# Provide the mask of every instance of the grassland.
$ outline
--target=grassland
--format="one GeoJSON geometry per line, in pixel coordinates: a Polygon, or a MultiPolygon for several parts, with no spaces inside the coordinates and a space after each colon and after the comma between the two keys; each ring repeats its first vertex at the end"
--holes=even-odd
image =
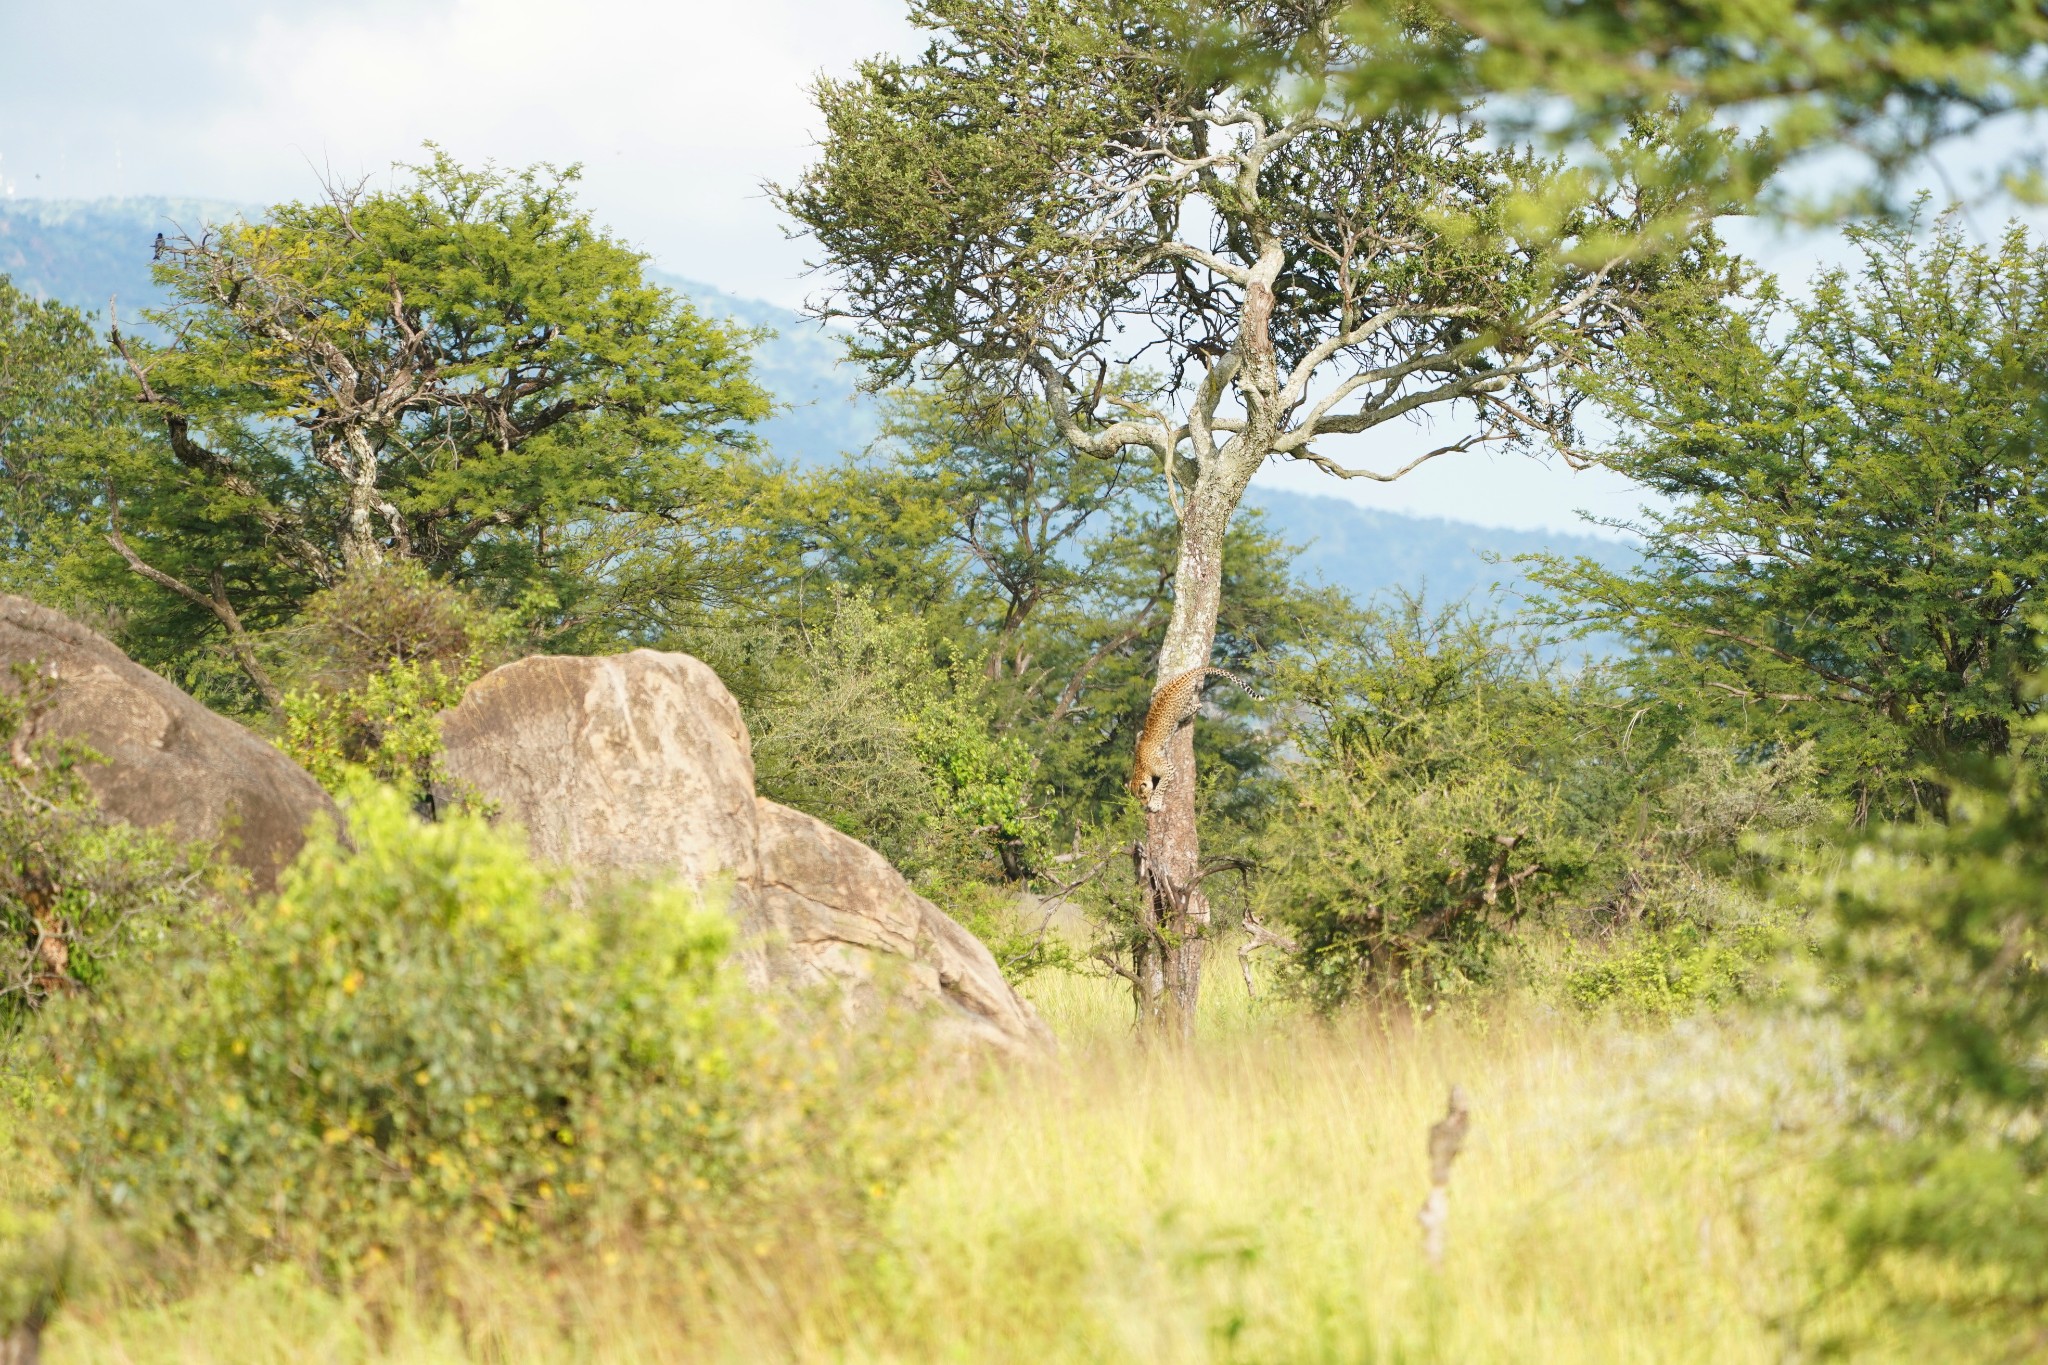
{"type": "Polygon", "coordinates": [[[1846,1331],[1859,1359],[1889,1355],[1885,1338],[1854,1298],[1820,1292],[1831,1250],[1811,1214],[1832,1119],[1828,1039],[1797,1020],[1748,1018],[1635,1030],[1508,1004],[1413,1023],[1358,1016],[1331,1024],[1249,1002],[1235,980],[1218,978],[1199,1049],[1184,1055],[1150,1053],[1130,1041],[1126,1004],[1109,983],[1055,976],[1032,991],[1067,1045],[1058,1064],[948,1084],[931,1102],[959,1108],[952,1139],[910,1175],[873,1247],[846,1261],[677,1267],[616,1247],[595,1247],[546,1273],[488,1262],[438,1270],[436,1311],[390,1284],[335,1296],[294,1273],[218,1275],[175,1304],[109,1287],[81,1297],[47,1336],[48,1361],[682,1360],[1743,1362],[1801,1358],[1846,1331]],[[1455,1081],[1470,1093],[1475,1130],[1453,1173],[1450,1248],[1440,1271],[1422,1263],[1415,1214],[1426,1185],[1425,1136],[1455,1081]]]}

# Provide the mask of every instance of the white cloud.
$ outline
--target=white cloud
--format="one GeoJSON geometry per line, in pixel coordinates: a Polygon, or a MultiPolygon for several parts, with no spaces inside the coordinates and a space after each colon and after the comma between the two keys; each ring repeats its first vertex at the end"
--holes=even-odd
{"type": "Polygon", "coordinates": [[[816,119],[805,90],[814,76],[910,39],[893,0],[753,0],[749,4],[596,0],[570,5],[529,0],[450,0],[426,4],[383,3],[282,7],[247,4],[47,6],[0,16],[0,51],[16,54],[0,100],[0,170],[20,193],[59,198],[155,192],[257,201],[315,193],[317,174],[376,175],[434,139],[464,161],[583,163],[585,200],[601,219],[658,256],[666,267],[714,280],[737,292],[792,302],[801,297],[801,246],[785,241],[759,182],[796,175],[809,155],[816,119]]]}

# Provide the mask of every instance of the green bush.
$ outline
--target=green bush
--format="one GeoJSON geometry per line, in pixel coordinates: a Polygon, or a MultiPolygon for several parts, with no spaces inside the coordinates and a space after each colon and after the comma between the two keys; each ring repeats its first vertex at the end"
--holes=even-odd
{"type": "Polygon", "coordinates": [[[1802,858],[1802,839],[1828,815],[1814,796],[1813,746],[1742,746],[1693,728],[1683,711],[1625,691],[1607,669],[1564,670],[1533,640],[1456,609],[1430,616],[1413,600],[1366,616],[1366,629],[1343,647],[1287,664],[1281,682],[1302,702],[1290,724],[1294,751],[1277,811],[1260,840],[1254,911],[1294,941],[1287,972],[1302,991],[1326,1008],[1367,992],[1416,996],[1457,991],[1497,974],[1511,928],[1536,916],[1518,968],[1526,983],[1582,1005],[1665,1015],[1769,990],[1770,967],[1797,928],[1797,914],[1776,906],[1765,885],[1802,858]]]}
{"type": "Polygon", "coordinates": [[[1037,765],[1027,745],[1015,734],[994,734],[991,719],[975,705],[971,681],[956,667],[949,691],[932,688],[914,698],[907,715],[914,750],[931,783],[936,861],[1011,881],[1020,881],[1041,863],[1049,841],[1048,813],[1031,800],[1037,765]],[[978,868],[992,857],[995,867],[978,868]]]}
{"type": "Polygon", "coordinates": [[[1610,944],[1567,942],[1560,967],[1564,994],[1572,1003],[1586,1010],[1610,1009],[1629,1017],[1650,1018],[1689,1014],[1767,996],[1773,988],[1772,966],[1789,945],[1787,928],[1760,918],[1710,929],[1687,921],[1664,929],[1643,929],[1610,944]]]}
{"type": "Polygon", "coordinates": [[[1610,746],[1608,696],[1598,675],[1566,677],[1492,623],[1454,610],[1430,618],[1414,600],[1370,617],[1360,638],[1302,665],[1284,682],[1304,702],[1292,731],[1299,756],[1261,843],[1255,909],[1266,923],[1285,927],[1295,944],[1289,969],[1295,985],[1326,1008],[1363,993],[1427,994],[1457,990],[1488,973],[1505,930],[1520,917],[1594,880],[1602,834],[1625,801],[1630,764],[1610,746]]]}
{"type": "Polygon", "coordinates": [[[361,774],[400,787],[422,801],[443,782],[439,714],[458,703],[469,683],[509,654],[519,633],[519,613],[488,611],[460,589],[433,580],[417,565],[392,564],[359,572],[310,600],[304,614],[271,643],[290,655],[282,671],[292,684],[285,697],[283,748],[328,790],[340,793],[361,774]]]}
{"type": "Polygon", "coordinates": [[[945,912],[987,946],[1005,978],[1016,985],[1046,970],[1071,971],[1079,967],[1072,944],[1049,924],[1046,910],[1033,908],[1036,902],[1023,898],[1020,888],[969,881],[935,889],[935,898],[945,912]]]}
{"type": "Polygon", "coordinates": [[[1787,955],[1811,951],[1810,917],[1777,890],[1784,880],[1818,864],[1812,831],[1824,828],[1827,810],[1814,796],[1814,746],[1806,744],[1746,755],[1728,744],[1708,743],[1695,734],[1681,743],[1660,790],[1645,795],[1642,825],[1628,834],[1622,872],[1594,902],[1568,918],[1571,934],[1536,984],[1587,1010],[1610,1010],[1637,1018],[1667,1017],[1768,998],[1781,990],[1787,955]]]}
{"type": "Polygon", "coordinates": [[[362,789],[349,800],[348,842],[318,835],[230,952],[170,958],[70,1013],[50,1035],[65,1111],[63,1159],[104,1211],[146,1244],[211,1252],[235,1259],[296,1258],[343,1270],[451,1238],[469,1245],[578,1246],[615,1233],[660,1241],[775,1240],[800,1222],[805,1238],[858,1229],[870,1200],[891,1186],[913,1128],[890,1119],[901,1048],[852,1053],[736,989],[724,961],[732,931],[725,916],[677,890],[614,891],[575,912],[517,844],[471,815],[422,824],[391,789],[362,789]]]}
{"type": "Polygon", "coordinates": [[[994,882],[1021,879],[1045,849],[1048,817],[1031,801],[1037,762],[1021,738],[997,733],[977,673],[952,662],[918,619],[878,608],[868,594],[833,590],[830,621],[789,646],[777,669],[778,679],[749,716],[761,794],[816,816],[877,849],[924,891],[944,899],[943,889],[971,880],[994,882]]]}

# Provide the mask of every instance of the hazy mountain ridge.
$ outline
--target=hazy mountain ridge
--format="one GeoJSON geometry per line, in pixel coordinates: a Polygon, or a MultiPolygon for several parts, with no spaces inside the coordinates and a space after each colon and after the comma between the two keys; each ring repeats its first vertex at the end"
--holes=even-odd
{"type": "Polygon", "coordinates": [[[649,269],[649,278],[689,298],[702,312],[773,333],[756,351],[755,375],[785,407],[759,429],[772,452],[809,465],[865,450],[879,432],[879,414],[872,398],[859,392],[859,370],[844,360],[839,340],[825,326],[769,302],[732,295],[712,285],[659,269],[649,269]]]}
{"type": "MultiPolygon", "coordinates": [[[[1510,561],[1517,555],[1546,551],[1621,566],[1635,558],[1631,546],[1608,538],[1555,532],[1509,530],[1364,508],[1341,498],[1254,487],[1247,501],[1265,511],[1274,529],[1301,549],[1298,564],[1307,577],[1343,588],[1361,600],[1395,589],[1424,593],[1429,601],[1486,600],[1499,583],[1498,607],[1512,611],[1525,582],[1510,561]]],[[[140,309],[163,301],[150,276],[150,250],[157,232],[199,231],[207,224],[261,211],[259,207],[196,199],[128,198],[87,201],[0,199],[0,271],[28,292],[105,316],[112,298],[125,325],[136,325],[140,309]]],[[[759,429],[771,452],[798,464],[819,464],[865,450],[878,433],[879,417],[874,399],[858,391],[858,372],[845,362],[832,330],[771,303],[737,296],[673,272],[650,268],[650,278],[687,296],[704,312],[773,333],[756,350],[756,375],[786,406],[759,429]]]]}
{"type": "Polygon", "coordinates": [[[85,201],[0,199],[0,270],[29,295],[50,299],[105,317],[112,302],[117,300],[121,319],[132,324],[140,309],[164,301],[150,274],[153,241],[157,233],[202,232],[205,226],[253,212],[247,205],[196,199],[130,198],[85,201]]]}

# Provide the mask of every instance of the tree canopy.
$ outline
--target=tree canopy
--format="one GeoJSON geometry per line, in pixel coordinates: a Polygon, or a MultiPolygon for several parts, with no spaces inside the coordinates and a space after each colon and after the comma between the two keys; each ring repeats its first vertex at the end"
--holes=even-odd
{"type": "Polygon", "coordinates": [[[707,499],[720,462],[751,450],[746,424],[766,414],[770,399],[748,376],[749,334],[715,323],[644,278],[643,257],[596,228],[573,201],[574,171],[464,169],[439,152],[390,190],[335,186],[324,201],[276,205],[260,223],[232,222],[166,244],[156,273],[175,301],[150,315],[161,339],[115,335],[148,436],[102,473],[117,549],[130,568],[213,617],[231,634],[278,618],[347,571],[391,560],[410,562],[504,602],[536,589],[587,615],[626,577],[614,555],[619,522],[639,524],[638,550],[657,554],[707,499]]]}
{"type": "Polygon", "coordinates": [[[1606,463],[1669,501],[1647,521],[1645,567],[1632,575],[1553,561],[1539,574],[1581,620],[1630,635],[1661,658],[1658,689],[1709,709],[1762,708],[1785,715],[1793,732],[1823,737],[1823,759],[1866,809],[1914,791],[1916,778],[1963,753],[2007,753],[2035,704],[2026,679],[2043,664],[2033,622],[2048,564],[2048,489],[2039,460],[2040,374],[2048,355],[2048,253],[2015,226],[1995,248],[1974,245],[1952,215],[1922,240],[1916,223],[1851,229],[1862,265],[1820,275],[1807,301],[1789,299],[1763,279],[1723,310],[1632,338],[1597,393],[1623,425],[1606,463]]]}
{"type": "Polygon", "coordinates": [[[119,424],[118,392],[88,318],[59,304],[34,300],[0,275],[0,587],[16,591],[32,577],[41,578],[79,532],[84,511],[78,490],[61,473],[98,428],[119,424]]]}
{"type": "MultiPolygon", "coordinates": [[[[1353,110],[1367,118],[1395,108],[1461,108],[1480,100],[1502,132],[1580,149],[1610,144],[1644,114],[1670,114],[1689,129],[1738,124],[1754,135],[1677,169],[1735,199],[1773,212],[1823,216],[1903,207],[1897,193],[1930,152],[2002,119],[2037,114],[2048,101],[2048,13],[2023,0],[1938,4],[1899,0],[1422,0],[1350,0],[1343,21],[1361,41],[1361,57],[1332,78],[1353,110]],[[1822,172],[1794,179],[1779,174],[1794,163],[1822,172]]],[[[1226,22],[1212,28],[1213,57],[1225,65],[1269,66],[1277,57],[1256,35],[1226,22]]],[[[2018,188],[2039,193],[2041,158],[2025,144],[1992,158],[1992,177],[1978,191],[2018,188]]]]}

